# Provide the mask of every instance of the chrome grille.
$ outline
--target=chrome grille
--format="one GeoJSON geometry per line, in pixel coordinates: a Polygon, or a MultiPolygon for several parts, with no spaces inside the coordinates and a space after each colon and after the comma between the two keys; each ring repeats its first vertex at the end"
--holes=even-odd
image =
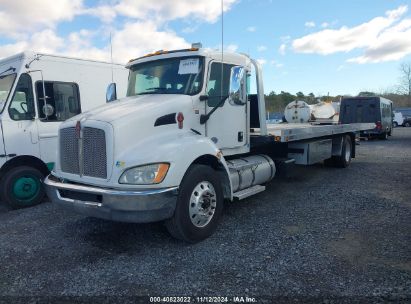
{"type": "Polygon", "coordinates": [[[62,171],[68,173],[107,179],[107,157],[105,133],[104,130],[88,127],[84,127],[82,131],[82,138],[79,142],[75,127],[68,128],[60,129],[59,146],[60,144],[60,162],[62,171]],[[81,149],[81,156],[79,153],[81,149]]]}
{"type": "Polygon", "coordinates": [[[78,153],[79,149],[79,142],[76,135],[76,129],[73,127],[60,130],[60,162],[62,171],[73,174],[80,174],[79,161],[79,157],[78,153]]]}
{"type": "Polygon", "coordinates": [[[107,164],[106,143],[105,134],[104,130],[89,127],[85,127],[83,130],[83,174],[86,176],[101,178],[107,178],[107,164]]]}

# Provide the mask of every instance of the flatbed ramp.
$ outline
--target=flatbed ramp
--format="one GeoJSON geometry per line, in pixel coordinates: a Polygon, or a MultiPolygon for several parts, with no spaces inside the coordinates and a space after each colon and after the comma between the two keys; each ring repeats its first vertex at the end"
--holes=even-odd
{"type": "MultiPolygon", "coordinates": [[[[268,135],[275,136],[275,141],[282,142],[289,142],[302,140],[347,133],[352,132],[357,132],[374,129],[376,124],[372,123],[363,123],[341,124],[326,124],[296,123],[281,123],[279,124],[267,124],[267,131],[268,135]]],[[[260,135],[260,129],[257,128],[250,134],[255,135],[260,135]]]]}

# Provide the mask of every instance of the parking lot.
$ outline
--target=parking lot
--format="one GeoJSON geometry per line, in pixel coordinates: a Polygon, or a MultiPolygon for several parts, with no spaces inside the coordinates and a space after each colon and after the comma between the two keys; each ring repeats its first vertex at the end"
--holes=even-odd
{"type": "Polygon", "coordinates": [[[116,223],[69,213],[48,202],[29,209],[8,211],[2,206],[0,210],[0,295],[8,297],[89,296],[110,297],[129,296],[239,296],[266,297],[329,298],[385,300],[394,299],[411,300],[411,128],[396,128],[394,136],[387,141],[377,140],[363,141],[357,148],[357,157],[347,169],[328,168],[321,164],[298,169],[295,176],[289,179],[276,179],[268,187],[266,191],[254,197],[227,206],[217,232],[210,238],[198,244],[190,245],[172,239],[161,223],[143,225],[116,223]]]}

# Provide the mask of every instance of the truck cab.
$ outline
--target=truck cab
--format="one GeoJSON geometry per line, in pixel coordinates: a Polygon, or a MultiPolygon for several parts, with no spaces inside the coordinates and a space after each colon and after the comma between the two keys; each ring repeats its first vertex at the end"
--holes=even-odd
{"type": "Polygon", "coordinates": [[[170,51],[159,51],[130,61],[127,66],[130,70],[127,97],[69,119],[60,126],[57,162],[52,173],[46,178],[47,192],[52,201],[75,212],[104,219],[127,222],[145,222],[164,221],[171,235],[188,242],[197,242],[211,235],[216,228],[225,200],[240,200],[265,190],[264,184],[275,178],[276,162],[310,164],[329,158],[342,167],[346,167],[355,155],[354,142],[356,127],[343,125],[319,126],[308,124],[275,126],[266,124],[265,102],[261,68],[258,62],[243,54],[227,53],[193,47],[189,49],[170,51]],[[257,94],[250,94],[251,70],[255,71],[257,94]]]}
{"type": "Polygon", "coordinates": [[[12,208],[19,208],[32,206],[41,202],[46,192],[41,182],[54,166],[56,156],[58,128],[63,121],[67,119],[105,103],[104,97],[107,85],[112,81],[111,72],[119,82],[119,94],[125,96],[125,86],[128,73],[124,66],[94,61],[45,54],[34,52],[25,52],[0,60],[0,201],[12,208]]]}

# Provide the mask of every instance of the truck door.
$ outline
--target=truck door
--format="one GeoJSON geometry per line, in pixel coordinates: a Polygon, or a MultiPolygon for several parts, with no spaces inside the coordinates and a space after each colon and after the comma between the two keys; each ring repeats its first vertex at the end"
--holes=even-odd
{"type": "Polygon", "coordinates": [[[223,64],[220,62],[212,62],[209,71],[208,81],[206,90],[208,97],[206,111],[208,114],[224,98],[224,103],[212,114],[206,124],[206,135],[213,140],[220,149],[224,150],[236,148],[247,145],[248,136],[247,135],[247,106],[244,82],[246,74],[242,73],[237,75],[232,74],[240,72],[242,68],[229,64],[223,64]],[[240,77],[243,79],[238,79],[240,87],[238,88],[241,92],[240,96],[241,102],[235,101],[229,97],[230,93],[230,82],[232,77],[240,77]]]}
{"type": "Polygon", "coordinates": [[[2,128],[4,140],[4,148],[7,160],[13,157],[21,155],[31,155],[39,158],[38,135],[35,120],[35,111],[33,91],[31,78],[29,74],[21,74],[18,81],[9,106],[5,108],[2,117],[2,128]]]}
{"type": "Polygon", "coordinates": [[[54,165],[54,163],[57,156],[57,141],[59,125],[64,121],[80,113],[81,113],[80,103],[79,88],[76,83],[70,82],[44,81],[44,91],[43,89],[43,81],[37,81],[35,85],[36,89],[37,104],[39,116],[37,122],[40,147],[40,152],[42,160],[47,164],[50,170],[54,165]]]}
{"type": "Polygon", "coordinates": [[[1,117],[0,120],[0,168],[5,163],[6,159],[6,154],[4,146],[3,128],[2,126],[1,117]]]}

